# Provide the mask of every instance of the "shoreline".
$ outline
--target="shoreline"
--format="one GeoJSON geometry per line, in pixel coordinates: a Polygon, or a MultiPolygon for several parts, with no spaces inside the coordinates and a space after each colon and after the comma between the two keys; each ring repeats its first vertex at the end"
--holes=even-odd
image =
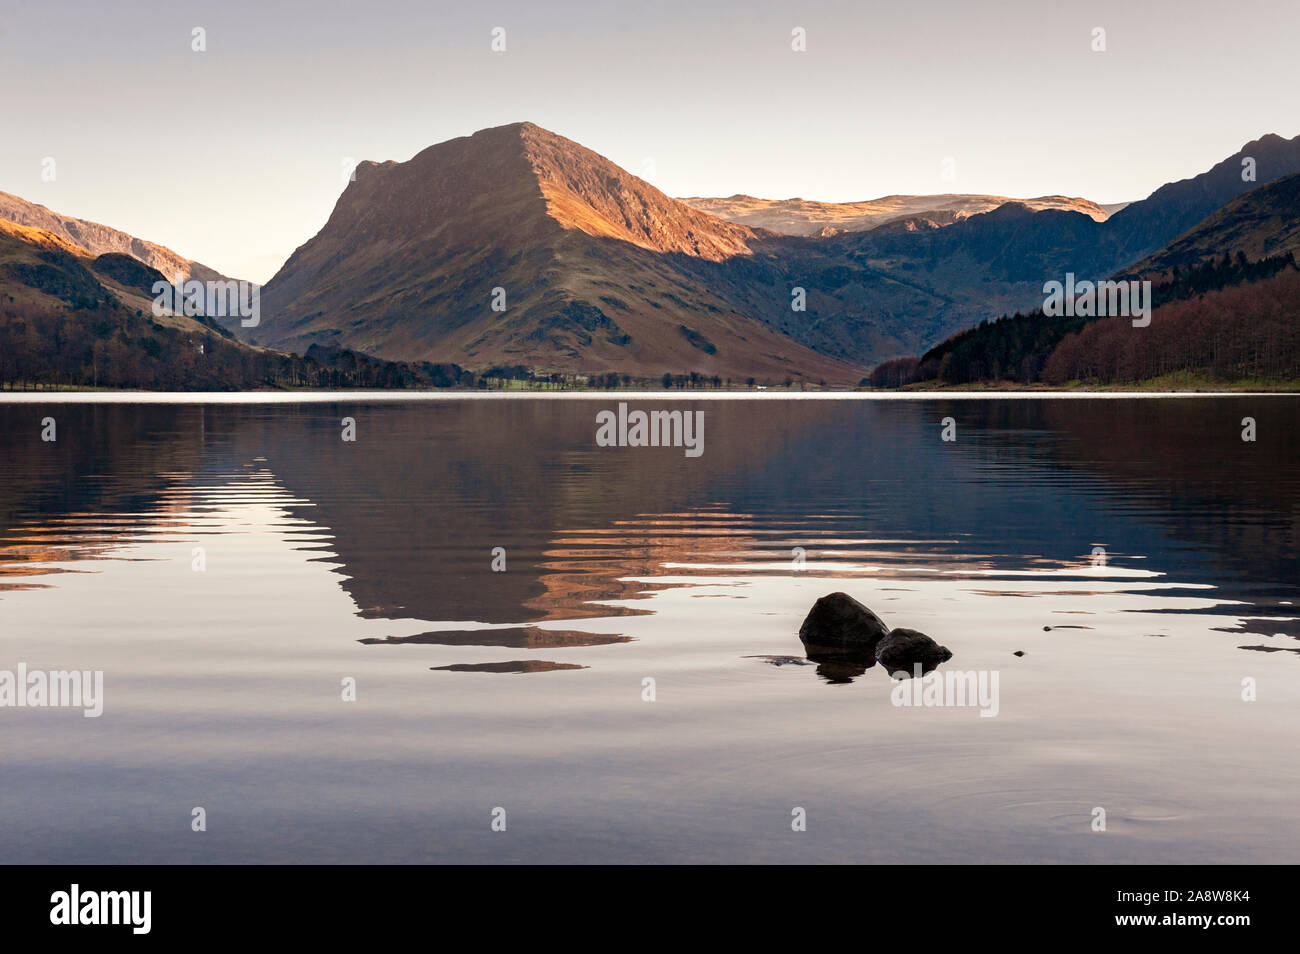
{"type": "Polygon", "coordinates": [[[252,391],[233,392],[55,391],[0,392],[0,404],[276,404],[350,402],[388,403],[447,400],[520,400],[683,401],[815,400],[910,401],[952,400],[1023,400],[1034,399],[1087,400],[1231,397],[1300,397],[1300,390],[1253,391],[1239,390],[1201,391],[1109,390],[995,390],[765,391],[646,391],[542,390],[488,391],[446,389],[442,390],[252,391]]]}

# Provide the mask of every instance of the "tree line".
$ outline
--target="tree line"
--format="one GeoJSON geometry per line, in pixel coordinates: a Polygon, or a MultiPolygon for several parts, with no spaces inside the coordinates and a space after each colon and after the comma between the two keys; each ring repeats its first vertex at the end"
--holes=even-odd
{"type": "Polygon", "coordinates": [[[1052,386],[1077,381],[1083,383],[1135,383],[1166,377],[1192,375],[1226,383],[1244,381],[1275,383],[1300,381],[1300,272],[1289,269],[1270,278],[1208,292],[1193,298],[1171,302],[1159,309],[1148,328],[1134,329],[1126,318],[1103,318],[1064,338],[1045,363],[1041,380],[1052,386]]]}
{"type": "MultiPolygon", "coordinates": [[[[538,371],[523,365],[495,366],[477,373],[452,363],[389,361],[346,348],[314,344],[302,356],[244,345],[215,323],[198,318],[217,333],[210,335],[160,324],[141,312],[131,312],[111,297],[73,299],[64,307],[52,308],[4,296],[0,301],[0,389],[100,388],[179,391],[194,390],[305,389],[464,389],[493,390],[522,388],[539,390],[647,388],[712,389],[732,386],[732,379],[695,372],[642,377],[614,372],[587,374],[538,371]]],[[[756,382],[750,377],[743,383],[752,388],[756,382]]]]}
{"type": "Polygon", "coordinates": [[[225,336],[180,329],[155,322],[139,311],[132,312],[111,301],[85,301],[78,307],[51,308],[9,298],[0,303],[0,387],[6,390],[64,388],[123,388],[149,390],[237,390],[263,388],[438,388],[476,385],[475,376],[455,365],[383,361],[351,350],[313,346],[305,356],[253,348],[225,336]]]}

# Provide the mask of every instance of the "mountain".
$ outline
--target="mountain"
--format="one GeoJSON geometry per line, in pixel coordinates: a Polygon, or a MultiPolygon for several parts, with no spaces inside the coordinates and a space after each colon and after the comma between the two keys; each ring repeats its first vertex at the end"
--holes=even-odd
{"type": "Polygon", "coordinates": [[[56,213],[43,206],[0,190],[0,219],[24,226],[41,229],[95,255],[118,253],[127,255],[157,270],[172,281],[179,272],[186,280],[215,281],[228,279],[210,267],[186,258],[167,248],[135,237],[104,225],[56,213]]]}
{"type": "Polygon", "coordinates": [[[1162,186],[1141,202],[1133,203],[1111,217],[1106,224],[1107,236],[1114,244],[1117,269],[1151,255],[1238,196],[1279,178],[1300,172],[1300,136],[1287,140],[1275,134],[1268,134],[1243,146],[1241,150],[1197,176],[1162,186]],[[1254,163],[1254,179],[1243,179],[1246,159],[1254,163]]]}
{"type": "Polygon", "coordinates": [[[477,370],[517,364],[547,372],[621,373],[644,378],[688,371],[740,379],[857,382],[863,368],[881,357],[917,351],[997,310],[1023,306],[1042,284],[1039,245],[1073,249],[1074,221],[1097,225],[1091,215],[1051,208],[1033,221],[1031,207],[1008,202],[957,223],[961,240],[951,244],[922,235],[950,221],[942,214],[894,220],[867,235],[848,233],[827,238],[784,235],[720,219],[671,198],[583,146],[527,122],[488,130],[427,148],[406,163],[361,163],[322,231],[296,252],[263,291],[264,319],[250,341],[301,351],[313,343],[339,344],[395,360],[455,362],[477,370]],[[506,311],[490,309],[494,288],[504,289],[506,311]],[[1015,244],[1030,233],[1041,233],[1027,254],[1015,244]],[[796,312],[791,303],[798,288],[808,307],[796,312]],[[1009,245],[1020,260],[1003,262],[1009,245]]]}
{"type": "Polygon", "coordinates": [[[944,225],[1014,202],[1034,210],[1050,209],[1079,212],[1102,222],[1125,204],[1102,206],[1085,199],[1060,196],[1046,196],[1029,199],[1013,199],[1001,196],[957,194],[925,195],[893,195],[865,201],[841,203],[820,202],[802,199],[770,200],[739,194],[727,198],[689,197],[680,200],[694,208],[730,222],[790,235],[825,235],[848,231],[866,231],[899,219],[922,218],[944,225]]]}
{"type": "MultiPolygon", "coordinates": [[[[1158,251],[1233,199],[1274,180],[1300,172],[1300,135],[1289,141],[1272,134],[1247,144],[1237,153],[1194,178],[1162,186],[1145,199],[1129,204],[1103,222],[1068,210],[1034,210],[1022,203],[1009,203],[988,213],[972,216],[940,231],[921,223],[916,235],[901,235],[896,227],[888,227],[857,236],[843,237],[869,258],[951,261],[966,258],[969,279],[980,284],[1003,282],[1040,286],[1047,280],[1060,279],[1067,270],[1092,279],[1107,277],[1158,251]],[[1248,157],[1256,162],[1257,181],[1242,180],[1242,160],[1248,157]]],[[[961,285],[947,282],[950,293],[961,285]]]]}
{"type": "Polygon", "coordinates": [[[1133,275],[1146,275],[1203,264],[1226,255],[1244,255],[1249,262],[1300,250],[1300,174],[1283,177],[1237,197],[1160,251],[1126,270],[1133,275]]]}
{"type": "MultiPolygon", "coordinates": [[[[792,341],[753,313],[753,288],[739,288],[755,273],[769,271],[769,234],[718,219],[672,199],[590,150],[527,122],[482,131],[430,147],[405,162],[361,163],[321,232],[296,251],[263,290],[263,320],[249,340],[301,351],[312,343],[339,344],[390,359],[454,362],[478,370],[504,365],[522,365],[548,372],[622,373],[642,377],[684,372],[772,381],[797,380],[857,383],[861,366],[792,341]]],[[[790,312],[791,290],[782,285],[760,310],[790,312]]]]}

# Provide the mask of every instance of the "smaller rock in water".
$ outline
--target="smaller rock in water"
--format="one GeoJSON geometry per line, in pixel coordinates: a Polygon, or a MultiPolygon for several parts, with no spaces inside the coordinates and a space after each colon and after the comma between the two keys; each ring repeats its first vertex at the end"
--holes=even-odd
{"type": "Polygon", "coordinates": [[[820,655],[860,655],[874,661],[877,646],[889,633],[888,627],[868,608],[845,593],[837,592],[818,598],[799,630],[799,636],[809,657],[820,655]]]}
{"type": "Polygon", "coordinates": [[[911,629],[895,628],[877,645],[876,658],[891,675],[900,672],[910,676],[916,666],[920,665],[922,673],[928,673],[953,657],[946,647],[940,645],[927,635],[911,629]]]}
{"type": "Polygon", "coordinates": [[[1012,654],[1018,657],[1022,657],[1025,655],[1025,651],[1016,651],[1012,654]]]}
{"type": "Polygon", "coordinates": [[[759,659],[771,665],[779,667],[787,665],[807,666],[812,664],[807,660],[800,657],[785,655],[753,655],[742,658],[755,659],[759,659]]]}

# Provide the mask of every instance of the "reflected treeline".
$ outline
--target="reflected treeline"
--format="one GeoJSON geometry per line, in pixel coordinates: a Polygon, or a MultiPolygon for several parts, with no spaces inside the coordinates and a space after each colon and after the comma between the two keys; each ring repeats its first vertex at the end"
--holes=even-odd
{"type": "MultiPolygon", "coordinates": [[[[932,421],[951,415],[958,423],[961,449],[989,462],[1016,461],[1070,475],[1091,475],[1102,479],[1086,493],[1105,495],[1107,510],[1163,532],[1179,559],[1154,568],[1177,573],[1190,564],[1196,582],[1210,574],[1248,589],[1295,583],[1300,557],[1300,456],[1294,437],[1300,433],[1300,402],[1293,395],[1151,400],[1109,398],[999,401],[942,401],[924,405],[932,421]],[[1255,441],[1242,441],[1244,417],[1255,420],[1255,441]]],[[[1111,554],[1148,553],[1152,540],[1120,537],[1125,525],[1095,525],[1092,536],[1108,541],[1111,554]]]]}
{"type": "MultiPolygon", "coordinates": [[[[72,405],[0,404],[0,508],[0,526],[7,530],[24,521],[39,523],[42,517],[86,513],[142,513],[157,505],[158,495],[168,481],[161,475],[200,470],[204,465],[205,447],[209,442],[202,408],[160,405],[72,405]],[[53,417],[55,441],[42,441],[43,418],[53,417]]],[[[223,424],[232,429],[238,424],[226,417],[223,424]]]]}
{"type": "Polygon", "coordinates": [[[106,558],[137,530],[163,527],[170,521],[181,527],[187,504],[174,490],[175,476],[191,474],[203,467],[205,440],[202,416],[196,418],[192,407],[131,405],[0,405],[0,505],[0,591],[30,585],[50,585],[49,581],[28,583],[53,571],[46,565],[106,558]],[[43,441],[43,433],[56,438],[43,441]]]}

